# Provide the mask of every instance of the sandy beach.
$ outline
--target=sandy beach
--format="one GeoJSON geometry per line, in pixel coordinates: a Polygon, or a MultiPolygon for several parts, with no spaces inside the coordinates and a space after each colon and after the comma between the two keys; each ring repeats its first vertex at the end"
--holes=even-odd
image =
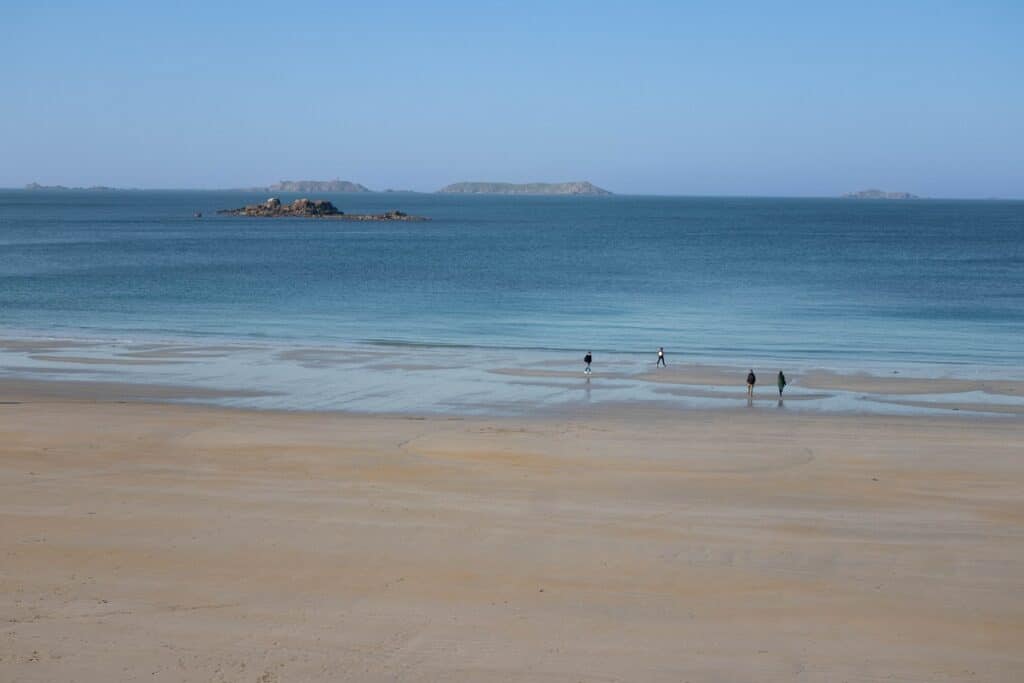
{"type": "Polygon", "coordinates": [[[1024,427],[1017,417],[995,418],[809,414],[761,410],[678,411],[649,406],[593,406],[545,417],[373,416],[252,411],[159,403],[176,397],[171,389],[0,381],[0,615],[0,679],[7,681],[980,681],[1018,681],[1024,678],[1024,427]]]}
{"type": "Polygon", "coordinates": [[[1024,2],[888,3],[600,3],[327,2],[295,9],[211,0],[201,3],[6,3],[3,10],[5,82],[0,131],[0,683],[1024,683],[1024,88],[1024,2]]]}

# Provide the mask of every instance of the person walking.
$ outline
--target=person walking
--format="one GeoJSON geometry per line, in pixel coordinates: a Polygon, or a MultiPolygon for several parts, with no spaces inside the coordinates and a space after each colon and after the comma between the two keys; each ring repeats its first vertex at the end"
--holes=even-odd
{"type": "Polygon", "coordinates": [[[778,374],[777,381],[779,396],[781,398],[785,387],[787,386],[787,381],[783,371],[780,370],[778,374]]]}
{"type": "Polygon", "coordinates": [[[665,359],[665,355],[663,347],[659,347],[657,354],[657,362],[656,367],[660,366],[667,367],[665,359]]]}
{"type": "Polygon", "coordinates": [[[751,368],[746,378],[747,386],[747,390],[748,398],[752,398],[753,396],[754,387],[756,383],[756,376],[753,370],[751,368]]]}
{"type": "Polygon", "coordinates": [[[585,368],[583,372],[587,375],[590,375],[592,371],[591,370],[592,356],[591,351],[588,350],[584,357],[585,368]]]}

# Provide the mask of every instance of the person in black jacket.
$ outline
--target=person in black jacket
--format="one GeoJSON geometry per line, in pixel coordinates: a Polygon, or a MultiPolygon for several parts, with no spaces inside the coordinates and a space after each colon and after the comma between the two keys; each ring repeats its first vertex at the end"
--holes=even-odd
{"type": "Polygon", "coordinates": [[[589,350],[584,357],[584,361],[585,365],[584,373],[588,375],[591,374],[591,370],[592,356],[591,352],[589,350]]]}
{"type": "Polygon", "coordinates": [[[667,367],[665,359],[664,347],[659,347],[657,354],[657,360],[656,367],[661,366],[667,367]]]}
{"type": "Polygon", "coordinates": [[[753,370],[751,368],[747,376],[747,390],[748,398],[752,398],[753,396],[754,387],[756,383],[756,376],[753,370]]]}

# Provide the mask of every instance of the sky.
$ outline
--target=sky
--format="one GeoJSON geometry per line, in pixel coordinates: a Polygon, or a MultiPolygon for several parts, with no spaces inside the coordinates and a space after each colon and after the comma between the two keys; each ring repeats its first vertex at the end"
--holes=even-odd
{"type": "Polygon", "coordinates": [[[347,179],[378,189],[434,190],[464,180],[525,182],[587,180],[620,194],[827,196],[874,186],[935,197],[1024,198],[1024,1],[754,2],[311,2],[58,2],[6,0],[0,44],[0,188],[38,183],[156,188],[219,188],[261,186],[283,179],[347,179]]]}

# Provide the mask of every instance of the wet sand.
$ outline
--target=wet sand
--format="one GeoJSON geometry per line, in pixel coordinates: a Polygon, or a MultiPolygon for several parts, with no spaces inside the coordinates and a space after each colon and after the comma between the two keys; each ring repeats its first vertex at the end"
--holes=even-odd
{"type": "Polygon", "coordinates": [[[803,385],[813,388],[826,389],[841,389],[850,391],[889,394],[957,393],[975,391],[1012,396],[1024,396],[1024,382],[1012,379],[1004,380],[993,379],[977,380],[950,378],[924,378],[904,377],[892,375],[880,377],[863,373],[857,374],[838,374],[820,370],[808,374],[803,379],[803,385]]]}
{"type": "MultiPolygon", "coordinates": [[[[159,343],[140,341],[0,340],[0,381],[100,382],[142,386],[186,387],[184,400],[238,408],[376,413],[387,412],[445,415],[494,415],[532,417],[628,403],[675,410],[744,409],[747,405],[745,379],[748,366],[730,367],[674,361],[666,368],[655,368],[650,355],[614,354],[599,357],[593,376],[584,376],[579,358],[555,351],[441,347],[417,348],[414,354],[372,344],[319,347],[260,344],[159,343]]],[[[785,368],[790,384],[785,393],[785,407],[792,411],[834,414],[849,413],[943,415],[1024,415],[1024,382],[995,369],[934,368],[913,367],[910,372],[876,367],[874,374],[837,372],[835,368],[797,367],[785,368]],[[985,374],[981,377],[942,374],[954,372],[985,374]]],[[[775,368],[754,365],[760,380],[752,407],[776,408],[775,368]]]]}
{"type": "Polygon", "coordinates": [[[806,414],[758,410],[680,411],[651,406],[592,405],[546,417],[489,418],[260,412],[141,402],[176,399],[170,388],[129,397],[115,386],[0,381],[0,615],[0,679],[15,681],[339,681],[1018,681],[1024,678],[1024,428],[1022,420],[806,414]]]}

